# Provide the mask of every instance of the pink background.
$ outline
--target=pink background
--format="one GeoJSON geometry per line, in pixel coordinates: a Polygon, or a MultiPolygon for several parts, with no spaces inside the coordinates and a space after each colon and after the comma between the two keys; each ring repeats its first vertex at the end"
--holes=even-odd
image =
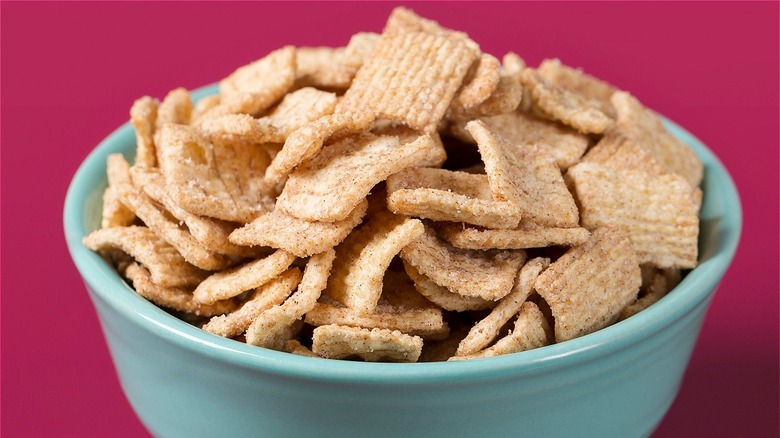
{"type": "MultiPolygon", "coordinates": [[[[160,97],[176,86],[193,88],[219,80],[237,67],[283,45],[344,45],[356,31],[380,31],[391,4],[290,4],[14,3],[2,2],[2,437],[74,436],[91,437],[146,435],[120,390],[94,311],[65,247],[61,223],[61,211],[66,188],[79,163],[102,138],[127,119],[131,101],[144,94],[160,97]]],[[[778,4],[774,3],[557,3],[415,4],[413,9],[448,26],[467,31],[486,51],[498,55],[514,49],[532,65],[553,55],[634,93],[647,104],[689,129],[716,152],[733,174],[742,195],[745,216],[743,238],[734,263],[712,305],[679,396],[655,436],[761,437],[778,436],[778,4]]]]}

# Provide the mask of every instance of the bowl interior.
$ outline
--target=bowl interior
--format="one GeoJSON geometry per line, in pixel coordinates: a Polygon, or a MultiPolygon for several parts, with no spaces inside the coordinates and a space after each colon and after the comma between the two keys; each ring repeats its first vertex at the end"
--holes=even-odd
{"type": "MultiPolygon", "coordinates": [[[[64,229],[70,253],[85,282],[102,298],[122,313],[130,316],[142,326],[173,342],[204,354],[250,368],[261,368],[266,372],[320,379],[357,382],[361,381],[382,382],[391,384],[487,378],[520,369],[532,372],[590,359],[625,347],[657,332],[703,300],[708,299],[732,260],[738,243],[742,222],[740,201],[731,177],[713,153],[692,135],[673,122],[663,119],[670,132],[692,147],[704,164],[703,196],[699,244],[699,266],[692,270],[674,290],[654,305],[632,317],[594,333],[565,342],[519,353],[478,360],[440,363],[421,363],[407,364],[340,361],[305,357],[251,346],[205,332],[178,319],[137,295],[100,256],[83,246],[80,239],[99,226],[103,190],[106,185],[105,162],[109,154],[120,152],[131,162],[134,156],[135,138],[133,129],[128,122],[108,136],[84,161],[73,178],[66,197],[64,212],[64,229]]],[[[193,91],[193,98],[197,99],[217,92],[216,84],[193,91]]]]}

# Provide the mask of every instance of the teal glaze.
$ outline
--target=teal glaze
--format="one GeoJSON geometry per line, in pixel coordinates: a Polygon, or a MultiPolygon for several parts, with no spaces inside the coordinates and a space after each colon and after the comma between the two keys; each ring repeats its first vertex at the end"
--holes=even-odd
{"type": "MultiPolygon", "coordinates": [[[[271,437],[391,437],[395,436],[466,437],[540,436],[549,437],[595,436],[620,438],[649,436],[667,411],[677,393],[710,300],[735,253],[741,228],[741,208],[736,188],[724,167],[704,145],[676,124],[665,122],[671,132],[693,147],[705,166],[699,265],[670,294],[640,314],[592,334],[563,343],[501,357],[450,363],[390,364],[340,361],[304,357],[250,346],[206,333],[172,316],[136,295],[99,256],[82,246],[81,238],[98,225],[106,156],[121,151],[131,159],[135,135],[128,124],[115,131],[90,154],[75,175],[66,198],[64,214],[65,235],[72,256],[96,308],[123,389],[140,419],[156,437],[266,436],[271,437]]],[[[194,93],[197,98],[216,91],[213,85],[194,93]]]]}

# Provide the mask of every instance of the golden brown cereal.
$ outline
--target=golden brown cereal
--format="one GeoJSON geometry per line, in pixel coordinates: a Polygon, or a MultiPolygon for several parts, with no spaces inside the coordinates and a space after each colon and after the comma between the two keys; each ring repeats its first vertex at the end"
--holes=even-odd
{"type": "Polygon", "coordinates": [[[197,300],[204,303],[212,303],[216,301],[236,296],[247,290],[254,289],[270,281],[289,267],[295,259],[293,255],[282,250],[278,250],[270,256],[247,263],[241,266],[213,274],[201,282],[194,291],[194,295],[197,300]]]}
{"type": "Polygon", "coordinates": [[[623,170],[634,170],[643,171],[650,174],[659,175],[666,173],[663,167],[645,150],[638,146],[621,133],[619,129],[614,129],[608,133],[592,148],[588,152],[581,160],[585,162],[595,162],[607,165],[613,168],[623,170]]]}
{"type": "Polygon", "coordinates": [[[477,225],[510,228],[517,226],[520,219],[520,210],[509,203],[493,200],[487,175],[430,168],[408,168],[390,176],[387,181],[388,196],[386,208],[395,213],[441,221],[465,222],[477,225]]]}
{"type": "Polygon", "coordinates": [[[474,106],[467,108],[460,106],[451,107],[448,115],[448,119],[463,120],[467,121],[477,118],[498,115],[511,112],[518,108],[523,98],[523,87],[521,81],[521,70],[504,69],[500,74],[498,83],[492,93],[485,100],[474,106]]]}
{"type": "Polygon", "coordinates": [[[168,93],[160,104],[157,111],[157,116],[155,124],[156,129],[160,129],[165,123],[183,124],[189,124],[190,122],[193,106],[189,92],[183,88],[177,88],[168,93]]]}
{"type": "Polygon", "coordinates": [[[334,247],[343,241],[346,237],[361,221],[366,212],[368,203],[364,199],[349,215],[345,220],[333,222],[314,222],[296,218],[277,209],[256,219],[243,227],[232,232],[229,239],[235,244],[251,246],[266,246],[285,250],[301,258],[310,256],[324,251],[334,247]]]}
{"type": "Polygon", "coordinates": [[[246,114],[230,114],[204,119],[200,125],[201,129],[210,136],[235,136],[247,142],[256,144],[267,143],[284,143],[286,139],[293,131],[334,111],[336,104],[336,98],[334,94],[307,87],[286,95],[277,107],[267,115],[258,119],[246,114]]]}
{"type": "Polygon", "coordinates": [[[490,357],[524,351],[544,346],[550,344],[552,337],[552,331],[545,317],[537,305],[531,302],[525,302],[522,305],[513,329],[511,333],[500,339],[493,345],[483,350],[466,355],[458,355],[450,358],[450,360],[460,360],[490,357]]]}
{"type": "Polygon", "coordinates": [[[200,99],[194,104],[191,115],[190,119],[191,125],[198,125],[200,121],[207,112],[213,108],[219,105],[220,101],[220,96],[217,94],[214,95],[206,96],[200,99]]]}
{"type": "Polygon", "coordinates": [[[658,115],[650,109],[646,108],[633,96],[626,92],[615,92],[612,97],[612,102],[617,112],[617,127],[619,131],[637,145],[651,154],[667,172],[683,176],[693,187],[697,187],[701,181],[703,174],[703,165],[694,152],[690,147],[667,131],[658,115]]]}
{"type": "Polygon", "coordinates": [[[395,308],[386,306],[378,306],[373,313],[362,313],[353,309],[325,303],[318,303],[313,309],[306,314],[305,322],[315,326],[334,324],[356,327],[371,328],[379,328],[399,331],[411,335],[419,336],[425,339],[445,339],[449,334],[449,329],[443,318],[441,308],[434,308],[399,310],[395,308]]]}
{"type": "Polygon", "coordinates": [[[626,234],[617,228],[603,227],[593,231],[590,239],[584,244],[570,249],[541,274],[536,281],[535,287],[540,296],[548,303],[555,320],[555,341],[560,342],[582,336],[600,329],[616,321],[621,310],[634,299],[641,284],[639,261],[626,234]]]}
{"type": "Polygon", "coordinates": [[[188,263],[175,248],[157,236],[153,231],[146,227],[135,226],[115,227],[97,230],[84,237],[83,244],[94,251],[100,251],[106,249],[118,249],[133,257],[136,261],[149,270],[152,282],[164,287],[195,286],[208,276],[208,273],[188,263]]]}
{"type": "Polygon", "coordinates": [[[552,84],[556,86],[567,90],[584,98],[589,105],[597,108],[609,117],[616,118],[616,112],[610,101],[612,94],[617,91],[615,87],[603,81],[585,73],[580,69],[576,69],[565,65],[558,59],[544,59],[538,68],[539,74],[552,84]]]}
{"type": "Polygon", "coordinates": [[[567,178],[576,192],[582,217],[582,226],[590,230],[606,225],[618,227],[628,235],[641,263],[651,263],[659,267],[693,268],[697,262],[699,225],[698,214],[699,199],[698,189],[693,189],[682,176],[669,174],[659,175],[636,169],[624,170],[596,162],[584,162],[568,169],[567,178]]]}
{"type": "Polygon", "coordinates": [[[157,166],[156,152],[154,138],[157,115],[159,105],[157,100],[148,96],[145,96],[135,101],[130,111],[131,123],[135,130],[136,136],[136,150],[135,165],[146,167],[153,167],[157,166]]]}
{"type": "Polygon", "coordinates": [[[438,285],[422,274],[410,263],[404,261],[403,263],[407,274],[413,281],[418,292],[431,302],[446,310],[459,312],[471,310],[482,310],[492,308],[497,302],[476,297],[461,295],[450,291],[445,287],[438,285]]]}
{"type": "Polygon", "coordinates": [[[337,249],[338,260],[335,264],[326,292],[329,297],[359,312],[370,313],[374,311],[383,289],[384,274],[394,257],[401,249],[420,236],[424,231],[423,223],[416,219],[411,219],[385,212],[380,212],[375,215],[363,226],[350,234],[337,249]]]}
{"type": "Polygon", "coordinates": [[[374,116],[365,110],[352,113],[339,113],[322,117],[295,130],[289,134],[282,149],[275,157],[265,173],[265,179],[268,184],[274,185],[282,181],[295,167],[312,158],[319,152],[326,140],[330,138],[334,140],[367,130],[375,120],[374,116]]]}
{"type": "Polygon", "coordinates": [[[319,356],[334,359],[346,358],[352,356],[357,356],[367,361],[416,362],[420,355],[422,349],[423,341],[420,337],[407,335],[400,332],[377,328],[369,329],[335,325],[324,325],[314,329],[312,351],[319,356]]]}
{"type": "MultiPolygon", "coordinates": [[[[588,138],[567,127],[524,112],[517,111],[480,119],[488,129],[506,139],[514,145],[523,145],[532,144],[538,146],[550,155],[555,161],[559,168],[564,170],[578,162],[587,148],[589,143],[588,138]]],[[[472,137],[465,129],[465,122],[458,122],[450,127],[451,133],[464,142],[475,143],[472,137]]]]}
{"type": "Polygon", "coordinates": [[[327,147],[313,159],[297,169],[290,176],[282,192],[277,200],[276,207],[293,216],[314,221],[343,221],[349,214],[369,193],[374,186],[392,174],[408,167],[415,166],[430,159],[432,154],[444,154],[444,150],[427,135],[420,136],[415,142],[400,144],[397,137],[379,137],[365,133],[347,138],[327,147]]]}
{"type": "Polygon", "coordinates": [[[281,98],[294,84],[296,73],[296,50],[294,46],[286,46],[268,54],[263,58],[238,69],[220,82],[220,103],[208,111],[203,117],[239,113],[257,115],[269,108],[281,98]]]}
{"type": "Polygon", "coordinates": [[[136,292],[148,300],[160,306],[200,316],[210,317],[216,315],[221,315],[233,311],[237,306],[233,299],[218,301],[212,304],[204,304],[197,301],[193,298],[192,291],[179,287],[166,287],[154,283],[148,270],[137,263],[132,263],[125,269],[125,276],[131,281],[136,292]]]}
{"type": "Polygon", "coordinates": [[[292,339],[285,342],[283,349],[286,352],[303,356],[312,357],[320,357],[314,353],[307,347],[301,344],[298,340],[292,339]]]}
{"type": "Polygon", "coordinates": [[[459,39],[463,41],[473,50],[479,54],[479,47],[475,42],[470,39],[466,33],[447,29],[441,26],[435,21],[421,17],[411,10],[401,6],[393,9],[390,15],[383,31],[383,35],[395,35],[412,32],[422,32],[447,37],[453,39],[459,39]]]}
{"type": "Polygon", "coordinates": [[[460,89],[458,90],[451,103],[451,111],[465,111],[475,107],[485,101],[496,90],[501,76],[500,72],[501,64],[499,60],[491,55],[483,53],[472,65],[467,74],[460,89]]]}
{"type": "Polygon", "coordinates": [[[434,230],[426,226],[426,232],[402,250],[401,255],[403,260],[416,268],[419,272],[438,284],[457,294],[489,300],[499,300],[511,292],[516,273],[525,260],[525,252],[521,250],[495,250],[485,251],[458,249],[437,238],[434,230]],[[486,277],[491,280],[486,282],[486,277]]]}
{"type": "Polygon", "coordinates": [[[463,356],[473,354],[489,345],[498,335],[500,330],[511,318],[519,313],[522,305],[534,291],[534,284],[538,275],[549,265],[550,260],[546,258],[535,258],[528,261],[517,274],[514,285],[511,292],[503,298],[499,302],[486,317],[475,324],[464,339],[460,342],[456,355],[463,356]]]}
{"type": "Polygon", "coordinates": [[[169,195],[166,189],[164,177],[157,168],[140,168],[135,166],[130,169],[133,185],[141,190],[154,201],[162,205],[168,213],[186,226],[187,230],[204,248],[216,253],[246,257],[261,256],[262,252],[256,249],[235,245],[228,240],[230,233],[237,228],[233,223],[192,214],[178,206],[169,195]]]}
{"type": "Polygon", "coordinates": [[[301,320],[305,314],[315,306],[322,291],[326,287],[335,256],[335,251],[331,249],[312,256],[307,263],[302,279],[296,292],[291,295],[283,304],[274,306],[262,312],[252,323],[246,331],[246,340],[248,344],[280,350],[283,348],[287,330],[297,321],[301,320]]]}
{"type": "Polygon", "coordinates": [[[365,63],[358,71],[350,87],[338,105],[337,112],[349,112],[367,108],[378,117],[404,123],[414,129],[429,133],[435,131],[473,61],[477,58],[478,54],[463,38],[452,38],[424,32],[409,32],[395,35],[385,34],[380,37],[365,63]],[[388,89],[398,90],[388,94],[388,89]]]}
{"type": "Polygon", "coordinates": [[[568,190],[559,169],[548,155],[540,148],[534,145],[514,145],[489,130],[482,121],[477,120],[467,123],[466,129],[476,141],[481,154],[494,198],[518,206],[522,209],[522,217],[528,221],[552,227],[575,227],[579,222],[577,207],[571,194],[568,190]]]}
{"type": "Polygon", "coordinates": [[[658,269],[652,268],[648,284],[645,284],[645,265],[642,266],[643,282],[642,289],[645,291],[644,295],[640,294],[641,296],[622,310],[618,320],[623,320],[647,308],[662,298],[678,284],[681,280],[681,273],[679,269],[658,269]]]}
{"type": "Polygon", "coordinates": [[[166,186],[170,195],[177,204],[191,213],[231,221],[246,223],[273,208],[273,189],[266,186],[263,180],[263,173],[270,159],[263,149],[247,147],[243,144],[218,142],[212,144],[191,127],[180,125],[166,124],[156,134],[156,142],[160,152],[160,166],[166,180],[166,186]]]}
{"type": "Polygon", "coordinates": [[[225,315],[213,317],[202,329],[222,337],[234,337],[244,333],[256,318],[266,310],[283,303],[301,281],[302,274],[298,268],[290,268],[268,282],[256,288],[237,310],[225,315]]]}
{"type": "Polygon", "coordinates": [[[389,270],[385,272],[383,283],[383,290],[378,305],[384,308],[392,308],[398,310],[407,310],[433,308],[438,307],[419,293],[410,277],[403,270],[399,271],[389,270]]]}
{"type": "Polygon", "coordinates": [[[347,89],[353,78],[349,76],[343,67],[344,55],[344,47],[335,48],[331,47],[298,47],[296,50],[296,78],[295,83],[296,87],[311,87],[331,89],[347,89]]]}
{"type": "Polygon", "coordinates": [[[122,154],[116,154],[112,154],[107,157],[107,172],[108,185],[103,194],[103,204],[101,224],[101,228],[130,226],[135,219],[135,213],[122,204],[119,198],[116,187],[121,184],[130,182],[129,164],[122,154]]]}
{"type": "Polygon", "coordinates": [[[554,85],[544,78],[535,69],[527,68],[522,72],[522,83],[528,90],[534,107],[546,116],[559,121],[585,134],[599,134],[614,126],[614,120],[599,109],[588,103],[584,98],[565,89],[554,85]]]}
{"type": "Polygon", "coordinates": [[[514,229],[492,229],[467,226],[460,224],[442,224],[441,229],[442,234],[454,247],[469,249],[516,249],[539,248],[551,246],[574,246],[582,244],[590,237],[590,233],[587,229],[579,227],[565,228],[557,228],[540,226],[527,221],[521,221],[519,227],[514,229]]]}

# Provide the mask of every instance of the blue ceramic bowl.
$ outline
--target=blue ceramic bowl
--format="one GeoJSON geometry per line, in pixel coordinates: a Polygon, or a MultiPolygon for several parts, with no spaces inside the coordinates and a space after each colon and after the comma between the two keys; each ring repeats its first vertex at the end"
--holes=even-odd
{"type": "MultiPolygon", "coordinates": [[[[105,261],[82,245],[81,238],[100,224],[101,194],[106,184],[105,163],[108,154],[119,152],[133,158],[134,134],[130,125],[123,125],[100,144],[84,161],[71,183],[65,203],[64,226],[68,247],[97,311],[123,389],[140,419],[156,437],[388,437],[392,436],[479,437],[529,436],[536,437],[640,437],[650,435],[670,406],[677,393],[710,300],[733,258],[741,229],[741,205],[732,179],[717,158],[689,133],[673,123],[666,122],[672,133],[693,147],[705,166],[699,264],[670,294],[640,314],[592,334],[539,349],[482,360],[408,364],[369,363],[311,358],[250,346],[204,332],[172,316],[134,293],[105,261]]],[[[196,91],[196,97],[215,92],[214,86],[196,91]]]]}

